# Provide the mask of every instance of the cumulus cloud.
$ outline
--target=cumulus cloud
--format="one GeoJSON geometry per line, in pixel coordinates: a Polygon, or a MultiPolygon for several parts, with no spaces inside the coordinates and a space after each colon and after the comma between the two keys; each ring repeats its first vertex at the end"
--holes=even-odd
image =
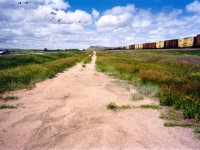
{"type": "Polygon", "coordinates": [[[192,12],[200,13],[200,1],[195,0],[194,2],[186,6],[187,11],[192,12]]]}
{"type": "Polygon", "coordinates": [[[104,11],[105,12],[99,12],[95,9],[91,9],[91,13],[87,13],[86,11],[78,9],[73,11],[70,10],[70,4],[62,0],[37,0],[33,1],[29,0],[30,4],[27,5],[25,0],[21,0],[22,4],[18,4],[18,0],[0,0],[0,47],[38,48],[45,48],[43,47],[52,48],[86,48],[92,45],[116,46],[133,44],[134,43],[141,43],[176,38],[187,36],[191,36],[200,33],[199,25],[200,23],[199,1],[195,1],[185,7],[185,10],[177,9],[164,9],[157,13],[153,13],[150,9],[144,9],[136,7],[134,4],[130,4],[123,6],[117,6],[104,11]]]}
{"type": "Polygon", "coordinates": [[[92,15],[94,19],[97,19],[98,18],[100,14],[96,9],[92,9],[92,15]]]}

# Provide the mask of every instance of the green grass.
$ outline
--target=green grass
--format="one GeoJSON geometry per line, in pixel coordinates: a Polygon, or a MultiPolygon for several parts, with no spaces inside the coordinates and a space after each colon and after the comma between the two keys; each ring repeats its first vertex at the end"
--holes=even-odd
{"type": "Polygon", "coordinates": [[[111,102],[107,104],[106,107],[108,109],[117,109],[118,107],[116,103],[115,102],[111,102]]]}
{"type": "Polygon", "coordinates": [[[76,54],[80,54],[82,52],[76,51],[71,51],[69,52],[48,53],[43,53],[39,54],[35,53],[27,53],[15,55],[16,54],[6,55],[1,57],[0,66],[0,70],[10,69],[13,68],[17,67],[22,66],[33,64],[42,64],[47,62],[56,61],[56,60],[65,58],[70,57],[76,54]]]}
{"type": "Polygon", "coordinates": [[[4,104],[0,104],[0,109],[12,109],[17,108],[15,106],[4,104]]]}
{"type": "Polygon", "coordinates": [[[184,117],[189,119],[194,118],[198,121],[200,121],[200,56],[200,51],[173,51],[139,50],[137,51],[117,51],[97,52],[96,70],[118,78],[122,80],[127,80],[137,86],[138,86],[139,92],[144,95],[156,96],[160,98],[160,104],[166,106],[173,106],[174,108],[182,110],[184,113],[184,117]]]}
{"type": "Polygon", "coordinates": [[[7,96],[3,96],[3,99],[6,101],[19,99],[18,98],[17,96],[9,95],[5,95],[7,96]]]}
{"type": "Polygon", "coordinates": [[[161,109],[161,106],[160,105],[152,104],[142,104],[144,105],[140,105],[139,108],[148,109],[161,109]]]}
{"type": "Polygon", "coordinates": [[[142,94],[138,92],[137,93],[131,94],[131,99],[134,100],[142,100],[143,98],[143,94],[142,94]]]}
{"type": "Polygon", "coordinates": [[[129,104],[127,104],[119,106],[120,109],[129,109],[133,108],[133,106],[129,104]]]}
{"type": "Polygon", "coordinates": [[[193,125],[191,123],[187,123],[173,122],[165,122],[164,125],[166,127],[172,127],[176,126],[183,127],[189,127],[193,125]]]}
{"type": "MultiPolygon", "coordinates": [[[[32,63],[23,65],[19,64],[17,67],[8,69],[0,70],[0,93],[17,89],[27,88],[31,88],[34,87],[35,83],[39,82],[48,78],[53,78],[58,72],[62,72],[63,71],[67,68],[74,66],[77,62],[81,62],[84,58],[88,56],[90,52],[75,52],[71,51],[73,52],[67,52],[67,57],[62,55],[61,53],[57,54],[58,53],[46,54],[49,55],[55,55],[55,57],[61,58],[54,61],[49,61],[41,63],[42,64],[32,63]]],[[[26,55],[22,56],[26,58],[26,55]]]]}
{"type": "Polygon", "coordinates": [[[173,108],[169,108],[169,110],[168,108],[166,112],[161,114],[160,117],[161,119],[168,120],[181,121],[179,120],[184,119],[183,113],[180,111],[176,110],[173,108]]]}
{"type": "Polygon", "coordinates": [[[92,55],[90,54],[89,56],[84,59],[83,64],[87,64],[91,63],[92,59],[92,55]]]}

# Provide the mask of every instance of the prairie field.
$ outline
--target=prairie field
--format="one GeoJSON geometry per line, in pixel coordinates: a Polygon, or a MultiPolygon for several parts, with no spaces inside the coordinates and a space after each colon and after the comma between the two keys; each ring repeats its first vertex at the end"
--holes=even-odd
{"type": "Polygon", "coordinates": [[[29,88],[33,87],[36,83],[45,79],[55,77],[55,75],[59,72],[61,72],[68,68],[73,66],[78,62],[82,61],[85,57],[89,55],[90,52],[71,51],[67,52],[63,52],[43,53],[39,54],[35,53],[31,53],[13,54],[0,57],[0,93],[17,89],[25,88],[29,88]]]}
{"type": "Polygon", "coordinates": [[[141,93],[159,97],[161,105],[168,106],[172,106],[176,109],[183,110],[184,117],[189,119],[193,118],[200,122],[200,55],[200,51],[169,51],[147,50],[142,50],[138,51],[117,51],[97,52],[97,70],[103,72],[107,73],[109,75],[114,76],[120,79],[127,80],[141,89],[141,93]]]}

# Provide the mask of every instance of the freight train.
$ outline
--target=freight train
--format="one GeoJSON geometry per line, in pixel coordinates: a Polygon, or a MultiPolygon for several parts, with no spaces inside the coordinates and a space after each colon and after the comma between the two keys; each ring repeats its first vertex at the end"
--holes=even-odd
{"type": "Polygon", "coordinates": [[[137,44],[129,45],[127,49],[156,49],[170,49],[187,48],[200,48],[200,34],[194,37],[191,37],[176,39],[163,41],[148,43],[141,44],[137,44]]]}
{"type": "Polygon", "coordinates": [[[149,43],[139,44],[134,44],[127,46],[119,47],[115,47],[107,49],[104,50],[129,50],[146,49],[172,49],[189,48],[200,48],[200,34],[194,37],[190,37],[177,39],[162,41],[149,43]]]}

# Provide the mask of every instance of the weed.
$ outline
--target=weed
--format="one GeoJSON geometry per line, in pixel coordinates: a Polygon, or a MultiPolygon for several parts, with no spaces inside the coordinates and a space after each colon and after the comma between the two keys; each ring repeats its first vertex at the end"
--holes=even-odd
{"type": "Polygon", "coordinates": [[[138,93],[131,94],[131,99],[134,100],[142,100],[143,99],[143,95],[142,94],[138,92],[138,93]]]}
{"type": "Polygon", "coordinates": [[[166,112],[167,113],[161,114],[160,118],[162,119],[169,120],[173,120],[178,121],[184,118],[183,113],[180,111],[174,110],[173,108],[168,108],[170,109],[166,112]]]}
{"type": "Polygon", "coordinates": [[[86,64],[82,64],[82,67],[85,68],[86,66],[86,64]]]}
{"type": "Polygon", "coordinates": [[[152,104],[142,104],[144,105],[140,105],[139,108],[148,109],[161,109],[161,106],[160,105],[152,104]]]}
{"type": "Polygon", "coordinates": [[[156,95],[158,92],[158,86],[156,85],[144,85],[139,88],[139,92],[144,95],[156,96],[156,95]]]}
{"type": "Polygon", "coordinates": [[[118,108],[117,104],[115,102],[111,102],[106,105],[107,109],[114,109],[118,108]]]}
{"type": "Polygon", "coordinates": [[[129,104],[125,104],[127,105],[123,105],[119,106],[119,108],[124,109],[129,109],[133,108],[133,106],[129,104]]]}
{"type": "Polygon", "coordinates": [[[12,109],[17,108],[15,106],[4,104],[0,104],[0,109],[12,109]]]}
{"type": "Polygon", "coordinates": [[[164,125],[166,127],[172,127],[176,126],[185,127],[189,127],[193,125],[191,123],[187,123],[173,122],[165,122],[164,125]]]}
{"type": "Polygon", "coordinates": [[[7,96],[3,96],[3,99],[6,101],[18,99],[18,97],[16,96],[10,95],[12,96],[8,95],[7,96]]]}

